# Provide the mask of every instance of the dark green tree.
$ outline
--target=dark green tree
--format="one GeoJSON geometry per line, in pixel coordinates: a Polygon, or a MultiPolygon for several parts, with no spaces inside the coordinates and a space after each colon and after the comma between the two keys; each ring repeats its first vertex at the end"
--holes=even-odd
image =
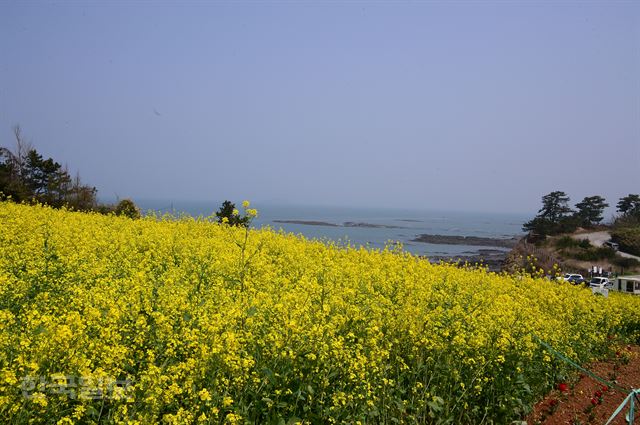
{"type": "Polygon", "coordinates": [[[523,231],[529,232],[531,236],[538,236],[543,238],[547,235],[553,234],[554,229],[554,224],[550,221],[541,217],[537,216],[531,220],[525,223],[522,227],[523,231]]]}
{"type": "Polygon", "coordinates": [[[65,203],[65,198],[70,189],[71,183],[71,178],[66,170],[58,163],[51,158],[45,160],[34,148],[28,151],[25,159],[23,173],[23,180],[29,192],[37,201],[57,207],[62,207],[65,203]]]}
{"type": "Polygon", "coordinates": [[[19,202],[24,199],[27,192],[20,177],[20,171],[15,157],[11,151],[5,148],[0,148],[0,193],[3,198],[10,197],[15,201],[19,202]]]}
{"type": "Polygon", "coordinates": [[[600,223],[603,219],[603,213],[605,208],[609,206],[603,197],[597,195],[595,196],[585,197],[583,200],[575,205],[577,210],[575,214],[578,224],[585,227],[591,227],[600,223]]]}
{"type": "Polygon", "coordinates": [[[215,214],[219,223],[227,223],[232,226],[241,226],[246,227],[249,222],[249,216],[241,217],[238,211],[235,206],[235,204],[225,199],[220,208],[215,214]]]}
{"type": "Polygon", "coordinates": [[[56,207],[68,206],[74,209],[83,210],[95,209],[96,204],[96,189],[82,184],[79,177],[72,179],[66,168],[51,158],[45,159],[22,138],[20,126],[14,126],[14,132],[16,147],[14,151],[4,147],[0,148],[0,192],[4,198],[9,196],[15,201],[34,201],[44,203],[56,207]]]}
{"type": "Polygon", "coordinates": [[[542,201],[543,205],[539,212],[539,216],[549,220],[554,223],[559,223],[564,219],[570,216],[573,211],[568,205],[570,199],[563,191],[554,191],[547,195],[543,196],[542,201]]]}
{"type": "Polygon", "coordinates": [[[563,191],[554,191],[542,197],[542,206],[535,218],[523,225],[523,230],[543,237],[563,232],[572,231],[575,227],[575,220],[572,219],[573,210],[568,205],[570,199],[563,191]]]}
{"type": "Polygon", "coordinates": [[[630,194],[622,198],[621,198],[617,205],[617,210],[622,216],[629,217],[640,217],[640,195],[636,194],[630,194]]]}

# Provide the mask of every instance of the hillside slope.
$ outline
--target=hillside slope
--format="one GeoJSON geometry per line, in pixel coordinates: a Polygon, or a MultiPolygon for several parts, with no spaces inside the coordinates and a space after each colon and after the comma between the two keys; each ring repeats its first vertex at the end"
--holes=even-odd
{"type": "Polygon", "coordinates": [[[616,294],[605,299],[573,286],[521,276],[510,276],[429,263],[411,255],[332,246],[266,230],[250,231],[200,220],[150,217],[139,220],[4,203],[0,204],[0,421],[13,423],[44,422],[136,423],[280,423],[299,420],[315,423],[398,422],[506,423],[524,417],[532,404],[567,373],[567,366],[548,354],[536,341],[534,334],[581,363],[607,352],[609,335],[636,340],[640,334],[640,299],[616,294]]]}

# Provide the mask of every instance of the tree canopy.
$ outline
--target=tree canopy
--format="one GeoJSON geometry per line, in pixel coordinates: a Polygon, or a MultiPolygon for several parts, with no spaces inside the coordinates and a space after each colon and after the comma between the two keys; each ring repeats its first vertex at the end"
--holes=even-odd
{"type": "Polygon", "coordinates": [[[14,150],[4,147],[0,147],[0,197],[5,198],[9,197],[15,201],[38,202],[57,207],[65,206],[79,210],[90,210],[95,208],[97,190],[93,187],[82,184],[79,175],[72,179],[66,167],[50,158],[46,159],[23,140],[20,127],[16,125],[14,132],[16,146],[14,150]]]}
{"type": "Polygon", "coordinates": [[[597,195],[595,196],[585,197],[583,200],[575,205],[577,209],[576,216],[580,225],[584,227],[590,227],[599,223],[603,220],[604,209],[609,206],[603,197],[597,195]]]}
{"type": "Polygon", "coordinates": [[[626,216],[631,216],[640,217],[640,195],[636,194],[630,194],[622,198],[621,198],[617,205],[617,210],[621,215],[626,216]]]}
{"type": "Polygon", "coordinates": [[[540,237],[562,233],[573,232],[578,226],[587,227],[591,227],[600,223],[603,219],[604,209],[609,206],[603,197],[598,195],[590,196],[586,197],[580,202],[575,205],[576,209],[575,211],[569,207],[570,198],[565,192],[559,191],[554,191],[542,197],[542,207],[534,218],[523,225],[523,230],[540,237]]]}
{"type": "Polygon", "coordinates": [[[543,206],[538,212],[539,217],[549,220],[554,223],[558,223],[570,215],[573,211],[568,205],[570,198],[563,191],[554,191],[542,197],[543,206]]]}
{"type": "Polygon", "coordinates": [[[239,211],[236,209],[235,204],[227,200],[225,200],[218,211],[215,214],[219,223],[226,223],[233,226],[241,226],[246,227],[250,221],[250,217],[246,216],[240,216],[239,211]]]}
{"type": "Polygon", "coordinates": [[[523,225],[523,230],[543,237],[549,235],[560,233],[568,226],[573,211],[568,205],[570,199],[565,192],[559,191],[554,191],[542,197],[542,207],[534,218],[523,225]]]}

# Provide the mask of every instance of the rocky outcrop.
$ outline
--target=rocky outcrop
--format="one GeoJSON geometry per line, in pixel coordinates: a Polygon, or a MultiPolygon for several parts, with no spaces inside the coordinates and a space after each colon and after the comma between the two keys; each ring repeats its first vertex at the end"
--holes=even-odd
{"type": "Polygon", "coordinates": [[[456,236],[442,235],[422,234],[411,241],[417,242],[421,242],[435,244],[462,245],[495,247],[510,248],[515,247],[518,242],[519,238],[514,237],[512,238],[493,238],[470,236],[456,236]]]}
{"type": "Polygon", "coordinates": [[[454,256],[431,256],[427,259],[432,263],[438,263],[442,261],[450,263],[456,263],[461,265],[465,264],[472,265],[477,265],[485,267],[494,272],[499,272],[503,270],[505,260],[509,252],[507,251],[491,249],[481,249],[476,252],[454,256]]]}

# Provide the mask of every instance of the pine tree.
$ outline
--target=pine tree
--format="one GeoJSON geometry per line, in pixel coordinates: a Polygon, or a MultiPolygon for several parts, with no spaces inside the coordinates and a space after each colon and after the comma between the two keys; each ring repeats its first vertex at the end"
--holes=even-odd
{"type": "Polygon", "coordinates": [[[576,212],[576,217],[581,226],[590,227],[599,223],[603,220],[603,213],[605,208],[609,206],[603,197],[596,195],[597,196],[586,197],[580,202],[576,204],[577,211],[576,212]]]}
{"type": "Polygon", "coordinates": [[[570,199],[563,191],[554,191],[542,197],[543,206],[538,212],[535,218],[523,225],[523,230],[542,236],[550,235],[568,231],[576,227],[571,219],[573,211],[568,205],[570,199]]]}

